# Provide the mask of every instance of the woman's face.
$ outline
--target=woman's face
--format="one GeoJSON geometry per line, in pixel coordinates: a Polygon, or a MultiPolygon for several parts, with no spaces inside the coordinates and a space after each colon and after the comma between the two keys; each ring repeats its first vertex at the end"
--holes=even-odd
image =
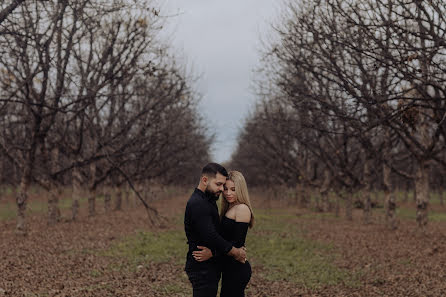
{"type": "Polygon", "coordinates": [[[229,203],[233,203],[237,201],[237,198],[235,190],[235,185],[233,181],[228,179],[224,185],[224,188],[223,195],[227,202],[229,203]]]}

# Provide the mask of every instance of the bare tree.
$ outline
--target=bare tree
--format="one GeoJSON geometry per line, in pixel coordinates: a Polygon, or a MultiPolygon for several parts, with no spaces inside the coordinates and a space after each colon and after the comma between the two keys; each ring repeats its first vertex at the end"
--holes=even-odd
{"type": "MultiPolygon", "coordinates": [[[[1,4],[0,9],[1,7],[0,14],[0,24],[16,9],[19,5],[25,1],[26,0],[11,0],[13,1],[8,1],[11,3],[6,2],[1,4]]],[[[1,30],[0,32],[1,34],[1,30]]]]}
{"type": "MultiPolygon", "coordinates": [[[[289,2],[281,24],[275,28],[279,39],[271,42],[266,50],[262,74],[265,78],[262,82],[266,92],[260,92],[262,96],[268,96],[267,105],[278,100],[285,102],[283,109],[294,116],[279,116],[281,120],[289,123],[281,126],[284,131],[276,130],[276,142],[287,134],[294,135],[301,152],[303,147],[328,168],[334,181],[333,186],[347,191],[346,199],[348,203],[353,191],[361,189],[370,190],[372,180],[382,177],[381,185],[385,191],[387,216],[391,229],[396,227],[396,202],[392,192],[392,174],[415,180],[417,199],[417,220],[420,226],[426,225],[429,186],[428,171],[433,162],[445,164],[441,154],[445,146],[444,136],[445,100],[444,80],[445,28],[444,18],[445,4],[440,1],[372,1],[339,0],[313,2],[309,1],[289,2]],[[404,171],[402,164],[413,159],[417,165],[417,173],[404,171]],[[295,127],[300,127],[297,134],[295,127]]],[[[370,198],[366,197],[366,213],[369,208],[370,198]]],[[[287,153],[294,149],[291,145],[286,149],[287,153]]],[[[239,146],[239,150],[246,144],[244,140],[239,146]]],[[[248,134],[247,125],[242,135],[248,134]]],[[[294,152],[295,159],[300,154],[294,152]]],[[[234,158],[244,158],[236,154],[234,158]]]]}
{"type": "MultiPolygon", "coordinates": [[[[44,5],[38,1],[23,2],[15,11],[21,18],[6,18],[0,25],[0,30],[9,32],[0,36],[0,83],[2,92],[0,109],[2,126],[0,144],[1,152],[12,166],[20,169],[20,190],[17,198],[18,212],[17,231],[26,233],[25,215],[28,189],[31,183],[37,183],[49,190],[49,222],[56,222],[59,215],[57,186],[68,185],[73,187],[72,220],[78,218],[80,197],[84,187],[89,189],[90,216],[95,213],[95,191],[98,186],[119,186],[127,182],[134,191],[133,181],[171,178],[179,164],[197,161],[208,157],[209,141],[195,112],[197,94],[192,91],[190,79],[168,51],[168,47],[156,38],[157,32],[162,28],[158,11],[150,6],[150,2],[127,3],[127,1],[86,1],[47,1],[44,5]],[[194,142],[201,145],[202,150],[194,150],[194,142]]],[[[151,222],[156,222],[157,212],[137,193],[149,213],[151,222]]]]}
{"type": "Polygon", "coordinates": [[[9,156],[19,164],[22,172],[19,193],[17,197],[18,215],[17,230],[21,233],[26,233],[25,215],[28,188],[33,180],[40,180],[34,173],[37,152],[45,150],[47,136],[60,110],[67,106],[62,96],[66,87],[64,83],[74,35],[78,28],[76,18],[83,8],[83,4],[69,6],[69,2],[48,3],[44,5],[38,2],[30,3],[23,2],[20,8],[21,18],[9,19],[0,24],[8,29],[9,34],[2,35],[0,40],[2,55],[0,62],[3,71],[8,78],[1,81],[4,96],[2,100],[7,105],[15,105],[11,109],[15,111],[8,119],[11,125],[23,125],[23,134],[16,136],[17,129],[13,129],[2,135],[2,145],[5,151],[10,152],[9,156]],[[68,25],[63,22],[65,15],[74,18],[72,23],[68,25]],[[66,49],[61,47],[61,39],[67,37],[66,49]],[[12,155],[11,148],[14,148],[18,154],[12,155]],[[65,31],[67,35],[61,33],[65,31]]]}

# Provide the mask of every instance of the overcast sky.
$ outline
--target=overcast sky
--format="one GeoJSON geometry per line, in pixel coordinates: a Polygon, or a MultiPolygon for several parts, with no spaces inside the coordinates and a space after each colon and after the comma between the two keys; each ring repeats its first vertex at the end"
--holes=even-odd
{"type": "Polygon", "coordinates": [[[175,49],[186,59],[187,65],[191,67],[196,75],[200,75],[200,79],[195,87],[203,96],[200,106],[200,111],[208,124],[209,130],[217,135],[216,140],[212,147],[213,161],[222,162],[229,160],[236,145],[236,137],[244,122],[245,118],[254,105],[255,99],[251,91],[253,75],[253,71],[259,64],[259,55],[260,39],[270,30],[270,24],[276,21],[275,17],[278,11],[278,0],[272,0],[165,0],[161,14],[178,14],[178,16],[170,18],[167,32],[171,33],[171,40],[175,49]]]}

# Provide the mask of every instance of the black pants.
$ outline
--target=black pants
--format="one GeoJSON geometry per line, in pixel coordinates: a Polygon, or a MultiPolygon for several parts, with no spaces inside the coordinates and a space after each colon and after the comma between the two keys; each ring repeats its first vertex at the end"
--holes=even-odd
{"type": "Polygon", "coordinates": [[[222,285],[221,290],[220,297],[245,297],[244,291],[251,277],[251,273],[252,273],[250,265],[248,261],[243,264],[233,259],[228,259],[223,263],[222,280],[222,285]]]}
{"type": "Polygon", "coordinates": [[[220,279],[220,268],[216,265],[200,265],[199,269],[186,269],[186,272],[191,283],[193,288],[193,297],[216,297],[218,288],[218,284],[220,279]]]}

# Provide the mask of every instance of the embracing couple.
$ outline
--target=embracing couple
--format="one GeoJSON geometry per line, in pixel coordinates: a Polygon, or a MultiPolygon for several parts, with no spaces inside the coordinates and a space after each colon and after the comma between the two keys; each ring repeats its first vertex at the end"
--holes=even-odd
{"type": "Polygon", "coordinates": [[[202,170],[199,184],[187,202],[184,220],[184,225],[189,247],[186,263],[185,270],[192,285],[194,297],[215,297],[217,293],[219,280],[222,279],[221,293],[219,297],[244,297],[244,291],[251,277],[251,267],[246,258],[246,250],[244,246],[248,228],[253,226],[254,220],[245,179],[241,173],[236,171],[227,172],[224,167],[216,163],[209,163],[202,170]],[[222,193],[223,196],[219,216],[216,202],[222,193]]]}

